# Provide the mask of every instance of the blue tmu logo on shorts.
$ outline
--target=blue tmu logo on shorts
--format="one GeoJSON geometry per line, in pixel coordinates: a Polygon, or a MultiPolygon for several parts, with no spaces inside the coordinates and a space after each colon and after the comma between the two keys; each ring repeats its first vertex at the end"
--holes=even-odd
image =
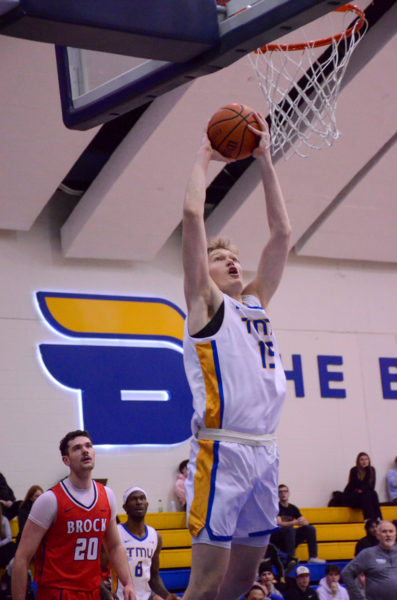
{"type": "Polygon", "coordinates": [[[90,432],[96,444],[124,445],[141,444],[170,444],[182,442],[191,436],[190,423],[192,412],[192,397],[184,371],[182,346],[184,315],[178,307],[167,301],[159,298],[122,297],[44,292],[37,292],[37,298],[41,313],[45,319],[56,331],[69,338],[68,343],[60,344],[40,344],[39,351],[44,365],[53,378],[61,384],[77,391],[81,394],[83,425],[90,432]]]}

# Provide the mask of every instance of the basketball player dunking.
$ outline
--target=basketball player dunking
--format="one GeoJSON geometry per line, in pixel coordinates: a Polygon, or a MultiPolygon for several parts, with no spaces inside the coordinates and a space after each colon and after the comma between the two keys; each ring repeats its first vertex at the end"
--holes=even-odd
{"type": "Polygon", "coordinates": [[[125,552],[120,540],[115,517],[117,511],[116,500],[112,490],[92,480],[91,474],[95,463],[95,452],[88,432],[77,430],[67,434],[60,443],[60,449],[63,462],[70,468],[70,476],[40,496],[33,506],[24,529],[15,558],[12,573],[12,600],[25,600],[27,573],[32,557],[36,553],[35,580],[38,584],[36,600],[99,600],[101,579],[100,552],[103,541],[111,563],[124,585],[124,600],[136,600],[129,568],[125,552]]]}
{"type": "Polygon", "coordinates": [[[188,314],[184,340],[184,357],[186,373],[193,393],[194,413],[192,422],[193,438],[186,484],[188,527],[193,537],[191,574],[188,587],[183,598],[187,600],[231,600],[239,598],[252,584],[272,530],[276,528],[278,469],[278,456],[275,434],[285,394],[285,376],[271,326],[265,310],[281,279],[289,250],[290,226],[281,190],[268,149],[269,133],[265,120],[258,112],[256,116],[261,128],[259,144],[253,153],[259,166],[264,188],[270,237],[262,252],[254,279],[244,287],[238,251],[226,241],[218,240],[207,249],[204,216],[207,171],[210,160],[220,158],[211,148],[207,135],[203,137],[187,188],[183,214],[183,249],[184,283],[188,314]]]}

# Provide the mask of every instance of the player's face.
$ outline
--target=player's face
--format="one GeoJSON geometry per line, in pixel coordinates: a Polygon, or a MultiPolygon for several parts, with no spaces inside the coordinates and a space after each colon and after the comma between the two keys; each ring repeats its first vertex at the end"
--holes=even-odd
{"type": "Polygon", "coordinates": [[[95,465],[95,452],[91,440],[84,436],[79,436],[68,442],[68,455],[63,456],[63,462],[69,467],[71,471],[77,473],[91,471],[95,465]]]}
{"type": "Polygon", "coordinates": [[[395,545],[396,541],[396,529],[393,524],[388,522],[384,522],[379,525],[377,529],[377,537],[382,548],[386,550],[390,550],[395,545]]]}
{"type": "Polygon", "coordinates": [[[125,504],[124,508],[129,517],[136,519],[141,519],[145,517],[147,510],[148,506],[148,502],[145,494],[139,491],[134,491],[129,495],[125,504]]]}
{"type": "Polygon", "coordinates": [[[209,264],[209,271],[211,277],[221,290],[226,292],[232,290],[233,292],[235,288],[241,291],[242,285],[242,268],[237,254],[227,249],[219,248],[214,250],[210,253],[208,258],[209,264]]]}

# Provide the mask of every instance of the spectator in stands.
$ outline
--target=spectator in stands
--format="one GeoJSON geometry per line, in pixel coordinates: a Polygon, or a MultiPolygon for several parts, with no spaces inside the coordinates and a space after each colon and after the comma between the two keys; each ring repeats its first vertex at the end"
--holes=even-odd
{"type": "Polygon", "coordinates": [[[258,584],[254,584],[247,593],[244,597],[245,600],[265,600],[266,598],[266,593],[264,587],[258,584]]]}
{"type": "Polygon", "coordinates": [[[343,579],[349,593],[350,600],[397,600],[397,561],[396,528],[393,523],[386,521],[381,521],[377,527],[377,536],[379,541],[379,545],[362,550],[354,559],[347,564],[342,573],[343,579]],[[365,576],[365,590],[359,582],[359,577],[363,572],[365,576]]]}
{"type": "Polygon", "coordinates": [[[394,467],[388,471],[387,478],[387,490],[390,502],[393,504],[397,504],[397,455],[394,460],[394,467]]]}
{"type": "Polygon", "coordinates": [[[244,597],[247,600],[280,600],[280,596],[272,594],[267,584],[263,584],[255,583],[244,597]]]}
{"type": "Polygon", "coordinates": [[[377,545],[379,541],[376,535],[376,531],[378,523],[378,519],[368,519],[365,523],[365,529],[367,535],[357,541],[355,548],[355,557],[361,550],[377,545]]]}
{"type": "Polygon", "coordinates": [[[24,527],[29,515],[31,509],[35,500],[45,491],[38,485],[34,485],[29,488],[26,495],[19,508],[18,515],[18,523],[19,529],[17,539],[17,544],[18,544],[24,527]]]}
{"type": "Polygon", "coordinates": [[[361,508],[365,520],[369,518],[381,520],[382,518],[378,496],[375,490],[376,478],[375,468],[371,465],[369,456],[366,452],[361,452],[357,455],[356,464],[350,471],[348,483],[344,491],[344,496],[346,505],[352,508],[361,508]]]}
{"type": "Polygon", "coordinates": [[[175,493],[179,506],[180,510],[186,510],[185,482],[187,478],[188,470],[188,460],[183,460],[178,467],[178,472],[176,480],[174,489],[175,493]]]}
{"type": "Polygon", "coordinates": [[[11,529],[9,521],[2,513],[2,505],[0,502],[0,567],[5,568],[14,556],[16,551],[16,544],[12,540],[12,536],[11,529]]]}
{"type": "Polygon", "coordinates": [[[291,587],[288,588],[284,594],[284,600],[319,600],[318,594],[315,590],[310,587],[310,573],[309,569],[305,566],[298,566],[296,570],[296,577],[291,587]]]}
{"type": "Polygon", "coordinates": [[[0,503],[2,506],[2,512],[3,516],[10,520],[15,517],[18,513],[19,506],[21,501],[17,501],[13,491],[8,484],[4,475],[0,472],[0,503]]]}
{"type": "Polygon", "coordinates": [[[285,583],[285,576],[286,574],[283,563],[281,559],[279,551],[273,543],[269,543],[266,550],[264,557],[260,563],[258,570],[258,575],[264,570],[270,571],[273,573],[275,572],[278,578],[281,583],[285,583]]]}
{"type": "Polygon", "coordinates": [[[270,566],[266,566],[266,564],[259,568],[259,572],[258,581],[262,586],[266,585],[269,593],[273,594],[274,598],[278,599],[283,598],[282,592],[275,587],[277,582],[275,578],[274,574],[270,566]]]}
{"type": "Polygon", "coordinates": [[[274,545],[287,553],[288,557],[288,561],[294,560],[295,549],[300,544],[306,541],[308,545],[310,563],[325,563],[325,561],[317,557],[317,540],[315,527],[309,524],[307,520],[303,517],[298,507],[289,503],[289,488],[284,484],[280,484],[278,489],[279,497],[279,514],[276,521],[281,528],[271,535],[271,541],[274,545]]]}
{"type": "Polygon", "coordinates": [[[332,564],[327,564],[325,570],[325,576],[320,580],[317,592],[319,600],[329,600],[333,599],[340,600],[349,600],[349,595],[346,589],[339,584],[340,576],[340,569],[338,565],[332,564]]]}

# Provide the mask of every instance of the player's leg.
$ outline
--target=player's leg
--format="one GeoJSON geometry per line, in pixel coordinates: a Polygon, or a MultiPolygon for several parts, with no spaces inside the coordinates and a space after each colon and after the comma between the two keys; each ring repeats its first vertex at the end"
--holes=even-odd
{"type": "Polygon", "coordinates": [[[192,564],[188,588],[183,596],[183,600],[214,600],[217,596],[218,590],[227,570],[230,553],[230,549],[203,543],[197,543],[192,545],[192,564]]]}
{"type": "Polygon", "coordinates": [[[230,554],[229,564],[220,589],[218,594],[215,600],[236,600],[242,596],[251,586],[256,578],[260,561],[263,557],[266,550],[266,546],[257,547],[233,543],[230,554]]]}
{"type": "Polygon", "coordinates": [[[278,510],[277,486],[278,482],[278,452],[262,447],[241,446],[239,450],[240,454],[244,455],[251,471],[255,476],[250,492],[239,514],[233,538],[228,569],[216,600],[233,600],[245,593],[255,580],[259,563],[265,554],[270,535],[276,527],[276,517],[278,510]]]}
{"type": "Polygon", "coordinates": [[[240,512],[248,495],[250,486],[245,475],[250,473],[250,463],[244,459],[244,452],[237,451],[236,444],[232,444],[192,439],[188,476],[185,486],[187,505],[188,528],[193,537],[192,550],[192,567],[188,587],[183,598],[187,600],[214,600],[227,569],[230,555],[231,542],[240,512]]]}

